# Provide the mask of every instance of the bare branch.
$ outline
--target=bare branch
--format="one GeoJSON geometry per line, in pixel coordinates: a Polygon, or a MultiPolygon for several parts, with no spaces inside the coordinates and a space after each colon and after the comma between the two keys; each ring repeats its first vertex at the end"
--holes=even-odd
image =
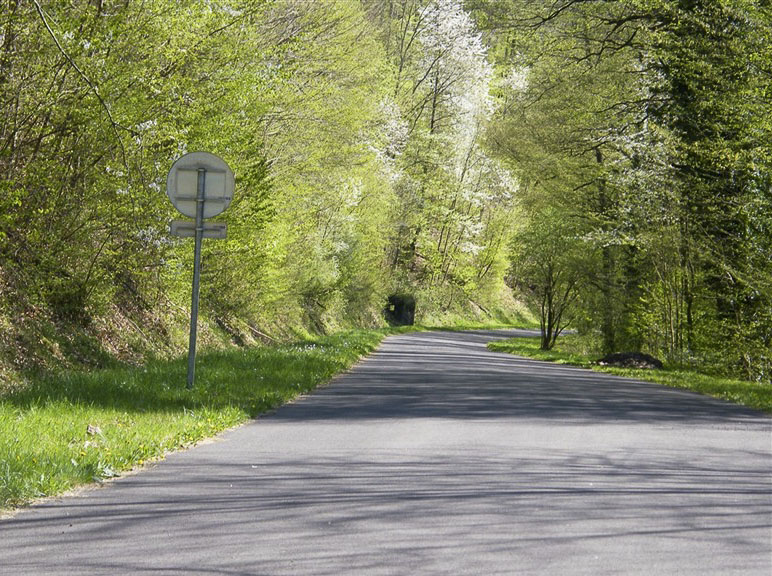
{"type": "Polygon", "coordinates": [[[120,147],[124,166],[128,175],[129,171],[129,167],[126,149],[118,131],[119,128],[130,132],[134,132],[130,129],[123,126],[116,122],[108,105],[99,92],[98,87],[80,68],[69,54],[65,51],[48,22],[38,0],[32,0],[37,12],[44,26],[62,55],[70,65],[86,83],[99,101],[107,116],[120,147]]]}

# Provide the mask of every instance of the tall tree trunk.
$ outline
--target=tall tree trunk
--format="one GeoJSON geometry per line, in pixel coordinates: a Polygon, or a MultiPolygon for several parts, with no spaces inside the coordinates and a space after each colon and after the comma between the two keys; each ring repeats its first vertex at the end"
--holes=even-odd
{"type": "MultiPolygon", "coordinates": [[[[614,352],[616,347],[614,299],[614,257],[611,247],[605,242],[602,248],[602,263],[600,280],[602,299],[602,319],[601,326],[603,346],[603,352],[606,354],[614,352]]],[[[609,201],[607,194],[605,178],[600,178],[598,185],[599,190],[598,199],[598,212],[601,219],[603,231],[607,232],[609,201]]],[[[599,165],[603,164],[603,155],[599,147],[595,149],[596,160],[599,165]]]]}

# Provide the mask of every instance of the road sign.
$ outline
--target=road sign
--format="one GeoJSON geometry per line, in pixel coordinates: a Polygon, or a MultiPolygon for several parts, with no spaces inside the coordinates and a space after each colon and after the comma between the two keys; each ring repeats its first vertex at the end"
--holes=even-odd
{"type": "MultiPolygon", "coordinates": [[[[195,222],[186,220],[174,220],[170,222],[170,233],[174,236],[186,238],[194,238],[196,233],[196,226],[195,222]]],[[[224,223],[203,223],[203,231],[202,238],[225,239],[227,235],[227,225],[224,223]]]]}
{"type": "Polygon", "coordinates": [[[211,218],[223,212],[229,205],[232,199],[235,186],[235,176],[225,161],[213,154],[205,152],[193,152],[185,155],[174,162],[167,177],[167,195],[176,209],[185,216],[196,219],[197,203],[198,173],[202,170],[206,170],[206,190],[203,202],[204,206],[203,219],[211,218]]]}
{"type": "Polygon", "coordinates": [[[224,160],[213,154],[205,152],[195,152],[184,155],[174,162],[167,177],[167,195],[177,210],[195,221],[171,221],[170,232],[174,235],[194,238],[194,263],[187,381],[187,388],[191,389],[194,383],[198,309],[199,303],[201,248],[203,238],[226,238],[226,225],[221,223],[204,223],[204,219],[218,215],[228,207],[232,199],[235,186],[235,176],[224,160]]]}

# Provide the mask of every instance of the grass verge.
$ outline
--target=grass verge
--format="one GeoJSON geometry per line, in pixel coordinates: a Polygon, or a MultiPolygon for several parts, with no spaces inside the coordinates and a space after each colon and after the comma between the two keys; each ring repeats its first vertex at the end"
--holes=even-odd
{"type": "Polygon", "coordinates": [[[185,390],[187,359],[151,362],[142,368],[121,368],[88,372],[69,372],[31,377],[22,385],[0,397],[0,510],[16,507],[41,497],[55,495],[79,485],[108,478],[218,433],[283,404],[323,383],[352,366],[359,358],[373,350],[385,335],[384,331],[352,331],[281,346],[238,349],[201,354],[197,360],[195,389],[185,390]]]}
{"type": "Polygon", "coordinates": [[[656,383],[672,387],[687,389],[766,412],[772,414],[772,385],[714,376],[685,369],[671,369],[655,370],[627,369],[599,366],[595,364],[595,360],[582,346],[581,339],[568,335],[560,339],[553,350],[543,351],[539,349],[540,342],[538,338],[518,338],[489,343],[489,349],[541,360],[590,368],[594,370],[656,383]]]}

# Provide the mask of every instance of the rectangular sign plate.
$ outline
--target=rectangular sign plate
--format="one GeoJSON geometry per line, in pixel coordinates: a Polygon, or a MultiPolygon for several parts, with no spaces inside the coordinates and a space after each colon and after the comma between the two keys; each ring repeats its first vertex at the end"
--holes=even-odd
{"type": "MultiPolygon", "coordinates": [[[[172,220],[170,224],[170,233],[175,236],[186,238],[190,238],[195,237],[195,221],[179,220],[172,220]]],[[[221,239],[225,239],[227,234],[227,225],[224,223],[203,223],[203,238],[221,239]]]]}

